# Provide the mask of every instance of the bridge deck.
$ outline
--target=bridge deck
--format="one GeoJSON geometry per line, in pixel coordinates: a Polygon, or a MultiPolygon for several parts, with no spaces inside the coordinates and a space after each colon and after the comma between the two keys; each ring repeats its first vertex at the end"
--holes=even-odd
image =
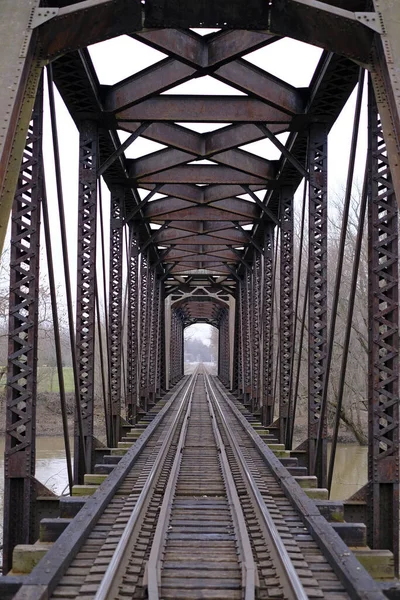
{"type": "Polygon", "coordinates": [[[371,578],[307,494],[318,496],[314,478],[291,476],[301,471],[266,429],[260,426],[244,407],[227,394],[217,379],[198,371],[182,382],[156,406],[96,468],[96,474],[86,476],[85,486],[75,486],[75,494],[95,492],[89,497],[76,496],[63,501],[62,516],[71,516],[71,511],[78,512],[74,519],[64,519],[55,520],[44,520],[41,537],[52,542],[46,555],[25,579],[15,598],[19,600],[50,598],[108,599],[125,598],[247,598],[324,598],[331,600],[350,598],[384,598],[378,584],[371,578]],[[310,486],[309,490],[300,488],[299,483],[310,486]]]}

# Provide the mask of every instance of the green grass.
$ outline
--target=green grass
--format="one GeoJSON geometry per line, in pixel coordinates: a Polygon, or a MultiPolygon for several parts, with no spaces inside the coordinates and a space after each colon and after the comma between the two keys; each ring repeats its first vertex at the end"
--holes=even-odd
{"type": "MultiPolygon", "coordinates": [[[[38,367],[38,393],[55,392],[59,392],[59,385],[57,369],[56,367],[38,367]]],[[[72,367],[63,367],[64,384],[66,393],[73,392],[74,388],[73,371],[72,367]]]]}
{"type": "MultiPolygon", "coordinates": [[[[55,367],[44,367],[38,367],[37,381],[38,379],[38,393],[55,393],[59,392],[59,386],[57,368],[55,367]]],[[[73,392],[74,388],[73,371],[72,367],[63,367],[64,383],[66,393],[73,392]]],[[[6,378],[4,374],[0,381],[0,390],[5,388],[6,383],[6,378]]]]}

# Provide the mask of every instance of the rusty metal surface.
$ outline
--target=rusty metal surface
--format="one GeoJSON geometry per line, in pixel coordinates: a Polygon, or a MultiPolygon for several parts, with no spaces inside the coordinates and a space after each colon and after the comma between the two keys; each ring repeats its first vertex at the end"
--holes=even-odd
{"type": "Polygon", "coordinates": [[[271,223],[265,228],[264,239],[263,272],[263,287],[262,310],[262,368],[261,372],[262,380],[262,421],[264,425],[269,425],[273,423],[274,417],[275,400],[273,386],[273,371],[274,349],[273,323],[274,313],[274,257],[275,235],[275,226],[271,223]]]}
{"type": "Polygon", "coordinates": [[[374,548],[387,548],[393,551],[397,573],[399,565],[399,367],[399,309],[398,302],[399,286],[398,263],[398,206],[393,187],[386,145],[383,137],[382,124],[378,114],[373,90],[369,89],[369,196],[368,219],[368,304],[369,308],[368,371],[369,442],[368,461],[368,542],[374,548]]]}
{"type": "Polygon", "coordinates": [[[133,422],[136,417],[139,399],[138,382],[139,333],[138,329],[139,311],[138,284],[139,254],[136,232],[130,227],[129,237],[128,283],[127,334],[127,393],[126,404],[127,418],[129,422],[133,422]]]}
{"type": "MultiPolygon", "coordinates": [[[[309,311],[308,315],[309,325],[308,370],[309,379],[308,400],[308,442],[310,473],[313,468],[321,409],[323,383],[326,372],[327,340],[327,312],[328,308],[327,275],[328,260],[327,227],[328,218],[327,211],[327,133],[325,125],[316,124],[310,127],[309,140],[309,167],[310,171],[309,190],[309,311]]],[[[316,475],[321,486],[326,487],[326,414],[322,428],[321,453],[316,464],[316,475]]]]}
{"type": "MultiPolygon", "coordinates": [[[[84,121],[80,127],[79,169],[78,216],[77,275],[76,332],[76,344],[85,452],[87,465],[92,465],[93,457],[94,381],[95,345],[95,298],[96,276],[96,243],[98,140],[96,123],[92,121],[84,121]]],[[[75,430],[74,465],[74,477],[75,483],[83,483],[84,468],[77,424],[75,430]]]]}
{"type": "Polygon", "coordinates": [[[110,351],[109,363],[110,375],[110,402],[114,445],[119,441],[121,408],[121,399],[122,385],[121,378],[122,322],[122,300],[123,284],[122,279],[123,257],[123,224],[124,188],[114,188],[111,195],[110,214],[110,250],[109,273],[109,329],[110,351]]]}
{"type": "Polygon", "coordinates": [[[281,188],[280,208],[281,212],[280,227],[281,235],[280,254],[280,312],[279,343],[280,365],[279,398],[279,416],[280,438],[281,443],[285,442],[287,428],[290,423],[289,405],[290,401],[291,363],[291,350],[293,338],[294,322],[293,300],[294,288],[294,219],[293,190],[290,186],[281,188]]]}
{"type": "Polygon", "coordinates": [[[43,91],[41,87],[35,103],[30,122],[13,206],[11,224],[9,326],[6,413],[6,425],[4,471],[4,484],[3,569],[5,574],[11,569],[12,553],[14,545],[33,542],[35,510],[35,476],[37,364],[39,298],[40,228],[40,218],[43,187],[42,166],[43,91]]]}

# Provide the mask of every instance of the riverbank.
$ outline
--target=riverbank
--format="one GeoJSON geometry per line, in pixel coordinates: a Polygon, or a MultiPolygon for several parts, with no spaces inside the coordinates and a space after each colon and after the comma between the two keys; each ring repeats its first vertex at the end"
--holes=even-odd
{"type": "MultiPolygon", "coordinates": [[[[49,393],[38,393],[37,403],[36,434],[39,436],[59,436],[63,435],[63,427],[61,413],[59,394],[55,392],[49,393]]],[[[101,398],[96,398],[95,403],[94,426],[95,436],[104,443],[105,441],[105,429],[103,413],[103,402],[101,398]]],[[[307,419],[306,415],[298,415],[296,421],[294,435],[295,447],[302,442],[307,436],[307,419]]],[[[73,435],[74,427],[74,393],[66,393],[69,435],[73,435]]],[[[347,429],[342,425],[338,443],[359,445],[351,430],[347,429]]],[[[5,395],[0,393],[0,435],[4,434],[5,430],[5,395]]],[[[329,441],[331,432],[328,430],[328,439],[329,441]]]]}
{"type": "MultiPolygon", "coordinates": [[[[60,404],[60,398],[58,393],[39,393],[37,398],[36,417],[36,436],[63,436],[63,427],[60,404]]],[[[105,430],[102,399],[95,399],[94,423],[94,433],[96,438],[105,444],[105,430]]],[[[72,438],[74,431],[74,394],[66,394],[69,434],[72,438]]],[[[4,435],[6,422],[5,399],[5,395],[0,393],[0,435],[4,435]]]]}

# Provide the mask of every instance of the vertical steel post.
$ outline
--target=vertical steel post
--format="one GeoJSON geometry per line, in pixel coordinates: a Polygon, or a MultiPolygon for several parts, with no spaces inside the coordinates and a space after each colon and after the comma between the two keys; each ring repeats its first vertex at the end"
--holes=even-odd
{"type": "Polygon", "coordinates": [[[43,64],[38,39],[38,30],[31,27],[33,10],[39,7],[41,0],[31,0],[27,2],[15,2],[15,0],[2,0],[1,5],[0,34],[0,55],[2,59],[0,65],[0,79],[1,83],[0,92],[0,253],[2,252],[11,210],[20,174],[19,169],[24,150],[28,127],[31,117],[43,64]]]}
{"type": "Polygon", "coordinates": [[[243,351],[244,373],[244,403],[248,405],[251,401],[251,393],[252,389],[251,385],[252,371],[251,340],[251,318],[250,314],[251,300],[251,292],[250,288],[251,284],[251,274],[247,268],[244,279],[243,294],[243,318],[242,323],[243,327],[242,331],[244,336],[243,341],[243,351]]]}
{"type": "Polygon", "coordinates": [[[171,314],[171,331],[170,354],[171,365],[170,370],[171,377],[170,378],[171,385],[175,385],[179,381],[183,374],[183,322],[179,310],[175,309],[172,309],[171,314]]]}
{"type": "Polygon", "coordinates": [[[138,281],[139,257],[138,242],[136,233],[131,227],[130,231],[129,242],[128,288],[127,335],[127,393],[126,406],[127,418],[130,423],[136,420],[138,404],[138,385],[139,337],[139,298],[138,281]]]}
{"type": "Polygon", "coordinates": [[[368,219],[369,309],[369,342],[368,399],[369,421],[368,476],[368,542],[371,547],[391,550],[394,554],[396,576],[399,569],[399,367],[398,246],[398,206],[393,186],[386,145],[383,137],[381,120],[378,113],[373,90],[369,85],[369,138],[370,170],[368,219]]]}
{"type": "Polygon", "coordinates": [[[122,335],[122,271],[123,249],[123,222],[124,188],[116,187],[111,190],[110,239],[110,261],[109,284],[109,328],[110,350],[110,399],[113,442],[115,446],[120,438],[121,396],[121,357],[122,335]]]}
{"type": "Polygon", "coordinates": [[[327,454],[326,437],[327,419],[325,414],[321,430],[321,450],[317,461],[315,456],[319,425],[321,417],[321,406],[324,378],[326,373],[327,351],[327,226],[328,207],[327,186],[327,132],[324,124],[315,124],[310,126],[309,137],[309,155],[308,160],[310,177],[309,184],[309,333],[308,364],[309,383],[308,400],[308,430],[309,472],[317,476],[321,487],[326,487],[326,468],[327,454]],[[315,473],[311,472],[316,463],[315,473]]]}
{"type": "Polygon", "coordinates": [[[274,289],[274,224],[270,222],[265,224],[264,237],[263,279],[262,316],[261,334],[262,338],[262,421],[264,425],[269,425],[273,423],[275,400],[273,390],[273,315],[274,301],[273,297],[274,289]]]}
{"type": "Polygon", "coordinates": [[[169,387],[175,386],[175,380],[176,372],[175,374],[176,358],[176,318],[175,309],[171,308],[171,317],[170,340],[170,350],[169,354],[170,358],[169,371],[169,387]]]}
{"type": "Polygon", "coordinates": [[[155,345],[156,353],[156,362],[155,385],[155,392],[156,398],[160,396],[161,389],[162,385],[161,383],[162,379],[162,367],[163,345],[163,338],[162,334],[163,328],[163,310],[162,312],[163,304],[163,287],[162,283],[158,277],[156,277],[156,281],[157,289],[156,293],[157,297],[157,332],[155,345]]]}
{"type": "Polygon", "coordinates": [[[148,373],[149,390],[148,394],[149,400],[149,405],[154,405],[155,401],[156,387],[157,349],[158,308],[158,289],[156,275],[154,268],[150,268],[150,286],[149,309],[149,321],[148,325],[149,333],[148,373]]]}
{"type": "Polygon", "coordinates": [[[224,354],[223,376],[224,380],[224,384],[229,388],[230,380],[230,347],[229,324],[229,309],[224,309],[223,324],[223,344],[225,349],[224,354]]]}
{"type": "Polygon", "coordinates": [[[140,267],[140,287],[139,291],[140,295],[140,363],[139,380],[140,384],[139,399],[141,408],[146,412],[148,408],[148,370],[149,348],[149,305],[150,283],[150,271],[147,254],[142,253],[140,267]]]}
{"type": "Polygon", "coordinates": [[[40,211],[43,190],[42,171],[42,110],[43,96],[41,88],[37,96],[28,130],[12,212],[11,229],[8,370],[7,383],[5,457],[4,470],[5,476],[4,489],[3,570],[5,575],[12,566],[12,552],[16,544],[33,543],[36,498],[35,486],[36,406],[37,376],[37,348],[39,293],[40,233],[40,211]]]}
{"type": "Polygon", "coordinates": [[[159,348],[158,371],[158,381],[157,394],[161,396],[167,388],[166,375],[166,347],[165,324],[166,319],[165,300],[165,287],[163,281],[159,281],[160,290],[159,294],[160,298],[159,327],[159,348]]]}
{"type": "Polygon", "coordinates": [[[218,342],[219,348],[218,371],[218,375],[222,382],[226,387],[229,383],[229,321],[228,312],[226,309],[222,309],[220,314],[219,323],[219,331],[218,342]]]}
{"type": "Polygon", "coordinates": [[[294,322],[293,292],[294,288],[294,224],[293,191],[292,186],[283,186],[280,191],[280,216],[281,234],[280,257],[280,320],[279,329],[280,341],[279,345],[280,365],[280,373],[279,414],[280,442],[285,443],[286,432],[290,419],[289,411],[290,397],[291,367],[291,352],[293,340],[294,322]]]}
{"type": "Polygon", "coordinates": [[[260,409],[260,363],[261,341],[261,276],[262,272],[261,267],[261,254],[256,250],[253,262],[252,280],[253,280],[252,290],[253,288],[251,310],[253,323],[252,330],[252,411],[260,409]]]}
{"type": "Polygon", "coordinates": [[[245,322],[245,303],[246,299],[245,294],[245,283],[243,278],[239,283],[240,287],[240,331],[241,355],[240,353],[241,361],[241,369],[240,373],[241,385],[241,393],[243,404],[246,400],[246,351],[247,345],[246,345],[245,322]]]}
{"type": "Polygon", "coordinates": [[[241,355],[241,351],[240,344],[241,346],[240,331],[240,300],[239,283],[236,287],[235,302],[235,310],[234,329],[233,336],[234,340],[233,349],[233,362],[232,385],[232,390],[235,394],[240,395],[240,385],[241,355]]]}
{"type": "MultiPolygon", "coordinates": [[[[91,121],[82,121],[80,131],[79,167],[78,218],[77,284],[76,325],[76,344],[85,450],[87,467],[91,468],[93,457],[94,378],[95,348],[95,293],[96,271],[97,181],[97,161],[98,143],[97,124],[91,121]]],[[[76,421],[75,426],[74,470],[74,483],[83,483],[84,467],[78,428],[76,421]]]]}

